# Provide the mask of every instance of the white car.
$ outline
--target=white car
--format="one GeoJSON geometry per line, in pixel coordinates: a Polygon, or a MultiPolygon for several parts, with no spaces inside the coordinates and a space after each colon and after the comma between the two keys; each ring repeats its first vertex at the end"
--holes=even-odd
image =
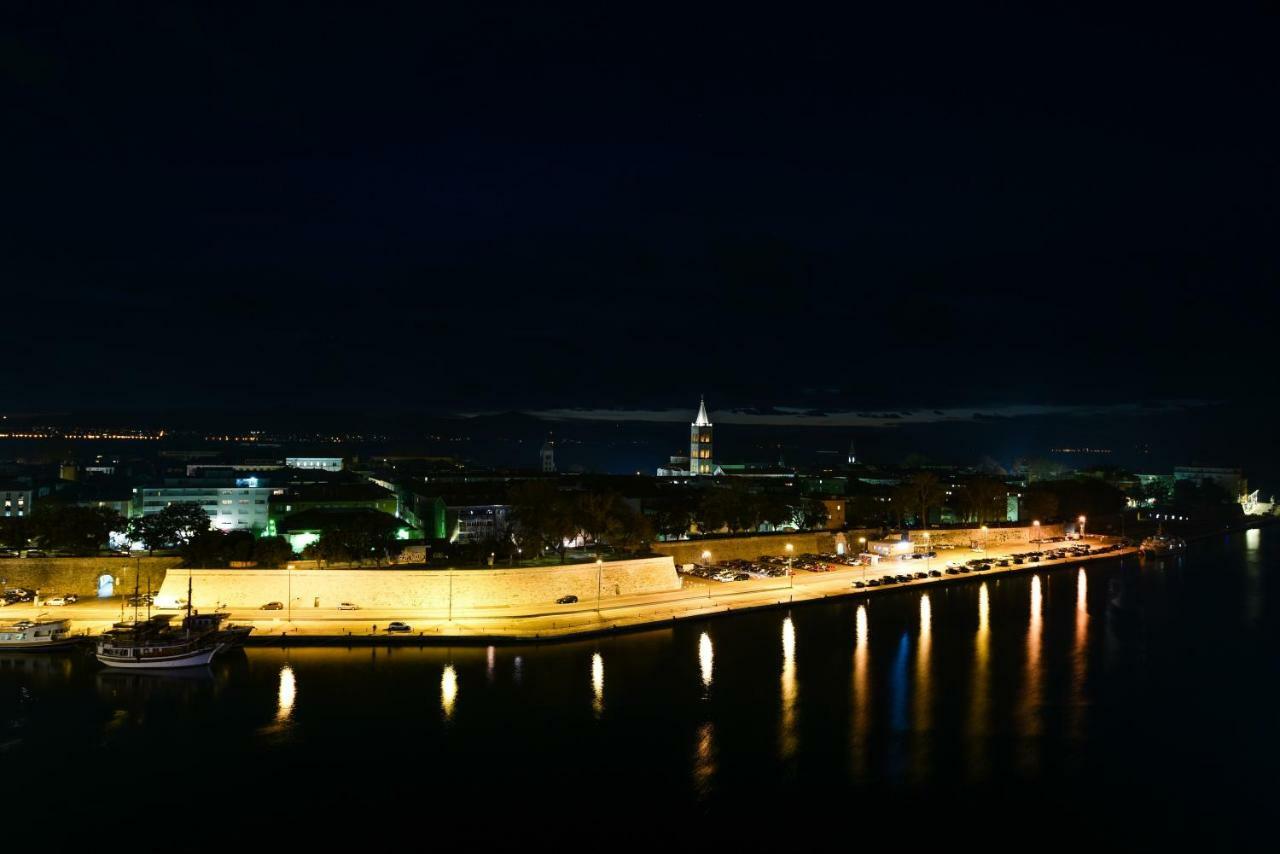
{"type": "Polygon", "coordinates": [[[355,604],[347,602],[343,602],[338,605],[338,610],[352,611],[353,610],[359,610],[359,606],[355,604]]]}
{"type": "Polygon", "coordinates": [[[58,597],[54,597],[44,600],[43,604],[47,606],[64,606],[70,603],[68,601],[65,597],[59,596],[58,597]]]}

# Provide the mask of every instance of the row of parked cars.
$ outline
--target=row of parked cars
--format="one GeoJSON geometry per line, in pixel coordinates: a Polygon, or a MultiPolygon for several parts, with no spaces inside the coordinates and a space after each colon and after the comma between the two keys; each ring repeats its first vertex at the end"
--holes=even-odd
{"type": "Polygon", "coordinates": [[[840,555],[832,553],[803,553],[789,558],[784,555],[762,555],[753,560],[741,559],[729,559],[712,565],[686,564],[681,568],[684,573],[711,580],[725,582],[784,577],[788,574],[788,568],[812,572],[827,572],[841,567],[862,565],[861,559],[854,555],[840,555]]]}
{"type": "Polygon", "coordinates": [[[903,584],[911,581],[932,578],[941,578],[942,572],[938,570],[931,570],[882,576],[878,579],[871,579],[864,581],[854,581],[853,586],[859,589],[872,587],[889,586],[895,584],[903,584]]]}
{"type": "MultiPolygon", "coordinates": [[[[0,597],[0,604],[5,606],[33,602],[35,598],[35,591],[19,587],[6,589],[0,597]]],[[[78,599],[77,594],[68,593],[63,595],[51,597],[42,600],[41,604],[49,606],[63,606],[75,603],[78,599]]]]}

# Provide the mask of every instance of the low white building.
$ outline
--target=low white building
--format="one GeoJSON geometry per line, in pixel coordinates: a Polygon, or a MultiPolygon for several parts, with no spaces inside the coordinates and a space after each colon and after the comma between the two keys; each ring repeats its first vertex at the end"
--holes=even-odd
{"type": "Polygon", "coordinates": [[[343,471],[343,457],[309,457],[295,456],[286,458],[286,467],[308,470],[321,470],[333,472],[343,471]]]}

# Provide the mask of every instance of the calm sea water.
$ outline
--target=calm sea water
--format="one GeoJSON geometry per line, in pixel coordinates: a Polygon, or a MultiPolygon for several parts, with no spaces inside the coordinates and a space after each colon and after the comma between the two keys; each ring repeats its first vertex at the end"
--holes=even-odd
{"type": "Polygon", "coordinates": [[[1194,543],[1184,556],[1161,560],[1126,560],[746,614],[587,641],[523,646],[248,650],[205,673],[142,675],[112,673],[82,656],[6,656],[0,662],[1,761],[8,777],[50,775],[50,787],[5,791],[8,805],[46,817],[82,814],[112,825],[128,814],[147,822],[199,806],[200,821],[228,828],[272,827],[295,838],[426,825],[463,834],[500,828],[543,832],[592,824],[626,834],[692,827],[713,834],[782,836],[816,845],[822,828],[963,838],[1013,845],[1029,830],[1042,843],[1082,835],[1142,842],[1202,840],[1217,848],[1245,844],[1265,821],[1280,769],[1276,685],[1280,672],[1275,585],[1280,529],[1194,543]]]}

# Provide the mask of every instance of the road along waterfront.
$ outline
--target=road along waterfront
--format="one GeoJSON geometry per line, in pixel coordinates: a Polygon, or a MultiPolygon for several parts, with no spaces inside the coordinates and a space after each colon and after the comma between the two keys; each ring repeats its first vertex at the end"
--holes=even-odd
{"type": "MultiPolygon", "coordinates": [[[[417,644],[468,639],[473,642],[543,640],[638,629],[659,624],[845,597],[875,597],[896,591],[975,582],[979,579],[1068,567],[1099,560],[1112,560],[1136,554],[1136,547],[1126,545],[1111,552],[1071,556],[954,575],[945,574],[946,558],[904,561],[887,560],[879,564],[817,572],[798,571],[790,578],[721,583],[684,575],[681,590],[609,598],[597,609],[594,601],[560,604],[455,608],[451,614],[438,609],[391,608],[350,610],[294,608],[292,621],[283,612],[231,607],[229,616],[234,623],[253,625],[250,645],[417,644]],[[855,582],[929,569],[938,570],[942,575],[876,587],[855,588],[855,582]],[[385,626],[394,620],[409,624],[408,632],[388,634],[385,626]]],[[[95,636],[119,618],[120,610],[89,602],[52,610],[74,620],[75,629],[95,636]]],[[[41,610],[35,606],[6,608],[6,619],[33,618],[41,610]]],[[[980,556],[997,562],[1029,547],[1021,546],[983,552],[980,556]]],[[[1096,546],[1112,545],[1114,538],[1090,537],[1086,540],[1096,546]]]]}

